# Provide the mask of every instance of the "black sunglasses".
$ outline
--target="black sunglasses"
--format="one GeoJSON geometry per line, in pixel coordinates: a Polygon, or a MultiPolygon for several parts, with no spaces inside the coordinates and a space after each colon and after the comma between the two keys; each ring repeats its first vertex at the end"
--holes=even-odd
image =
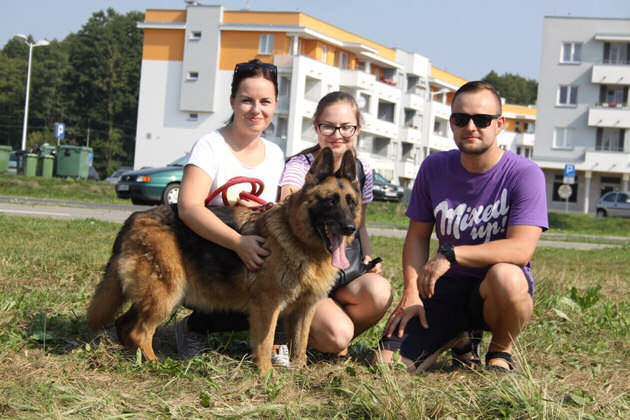
{"type": "Polygon", "coordinates": [[[250,71],[254,70],[258,68],[269,71],[274,74],[277,74],[277,67],[274,65],[269,63],[255,62],[254,63],[250,62],[246,62],[244,63],[240,63],[236,64],[235,68],[234,73],[238,73],[240,71],[250,71]]]}
{"type": "Polygon", "coordinates": [[[501,115],[481,114],[476,114],[472,115],[464,113],[452,113],[450,117],[451,122],[456,126],[460,127],[464,127],[468,124],[471,119],[477,128],[487,128],[491,124],[492,120],[497,119],[501,115]]]}

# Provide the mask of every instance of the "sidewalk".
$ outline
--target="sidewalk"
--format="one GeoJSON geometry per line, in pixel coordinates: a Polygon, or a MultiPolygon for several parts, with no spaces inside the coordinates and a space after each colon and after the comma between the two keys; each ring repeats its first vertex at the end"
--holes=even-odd
{"type": "MultiPolygon", "coordinates": [[[[152,206],[127,205],[87,202],[20,197],[0,196],[0,214],[29,216],[34,217],[49,217],[66,219],[83,218],[92,218],[100,220],[122,223],[132,212],[146,210],[152,206]]],[[[570,248],[583,250],[619,247],[630,242],[630,238],[606,236],[549,233],[544,232],[538,244],[539,247],[570,248]]],[[[395,225],[387,223],[368,223],[368,233],[372,236],[378,236],[398,238],[404,238],[406,234],[406,229],[394,229],[395,225]]]]}

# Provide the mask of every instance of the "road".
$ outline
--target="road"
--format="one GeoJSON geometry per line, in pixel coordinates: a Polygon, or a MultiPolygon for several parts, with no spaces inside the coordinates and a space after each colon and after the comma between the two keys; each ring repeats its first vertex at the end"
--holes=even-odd
{"type": "MultiPolygon", "coordinates": [[[[0,196],[0,213],[7,215],[12,215],[61,219],[78,219],[93,218],[99,220],[121,223],[133,212],[151,208],[150,206],[124,205],[79,202],[56,200],[37,199],[0,196]]],[[[622,246],[621,244],[611,243],[606,244],[558,240],[552,235],[544,235],[537,246],[542,247],[569,248],[584,250],[597,249],[622,246]]],[[[368,233],[373,236],[404,238],[406,231],[377,227],[368,227],[368,233]]],[[[621,238],[605,238],[610,241],[621,238]]]]}

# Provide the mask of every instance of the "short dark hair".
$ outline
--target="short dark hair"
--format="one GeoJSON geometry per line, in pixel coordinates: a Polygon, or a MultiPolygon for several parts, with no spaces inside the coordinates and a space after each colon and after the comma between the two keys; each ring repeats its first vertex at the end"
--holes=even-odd
{"type": "MultiPolygon", "coordinates": [[[[257,59],[254,59],[236,66],[233,75],[231,86],[231,98],[235,97],[241,82],[246,79],[261,77],[273,83],[275,92],[275,97],[278,98],[278,90],[277,69],[272,65],[261,61],[257,59]]],[[[234,115],[233,113],[227,122],[228,126],[234,121],[234,115]]]]}
{"type": "Polygon", "coordinates": [[[452,99],[451,104],[452,105],[454,104],[458,96],[465,93],[471,93],[478,92],[484,90],[488,90],[493,94],[496,99],[498,107],[498,115],[502,115],[502,102],[500,96],[492,85],[486,82],[480,81],[471,81],[461,86],[455,93],[452,99]]]}

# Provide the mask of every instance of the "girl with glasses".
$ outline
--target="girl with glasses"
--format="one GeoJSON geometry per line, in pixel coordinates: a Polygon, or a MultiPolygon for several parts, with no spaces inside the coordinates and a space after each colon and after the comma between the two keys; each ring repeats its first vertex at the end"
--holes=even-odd
{"type": "MultiPolygon", "coordinates": [[[[352,339],[378,322],[384,315],[392,300],[391,290],[389,282],[381,276],[381,266],[380,263],[354,279],[350,273],[338,276],[338,282],[328,297],[319,302],[313,319],[309,336],[309,345],[319,351],[343,356],[347,354],[349,344],[352,339]]],[[[335,160],[335,170],[340,167],[343,154],[348,150],[355,152],[355,143],[360,130],[361,115],[355,100],[351,95],[343,92],[332,92],[322,98],[319,102],[313,118],[314,129],[317,134],[318,144],[297,154],[287,161],[283,177],[280,183],[282,200],[302,187],[306,175],[313,161],[323,147],[331,147],[335,160]]],[[[372,190],[373,184],[372,172],[368,164],[357,159],[358,178],[362,187],[363,206],[362,211],[362,222],[358,232],[360,244],[360,257],[367,265],[371,260],[371,246],[365,223],[366,206],[373,198],[372,190]]]]}

